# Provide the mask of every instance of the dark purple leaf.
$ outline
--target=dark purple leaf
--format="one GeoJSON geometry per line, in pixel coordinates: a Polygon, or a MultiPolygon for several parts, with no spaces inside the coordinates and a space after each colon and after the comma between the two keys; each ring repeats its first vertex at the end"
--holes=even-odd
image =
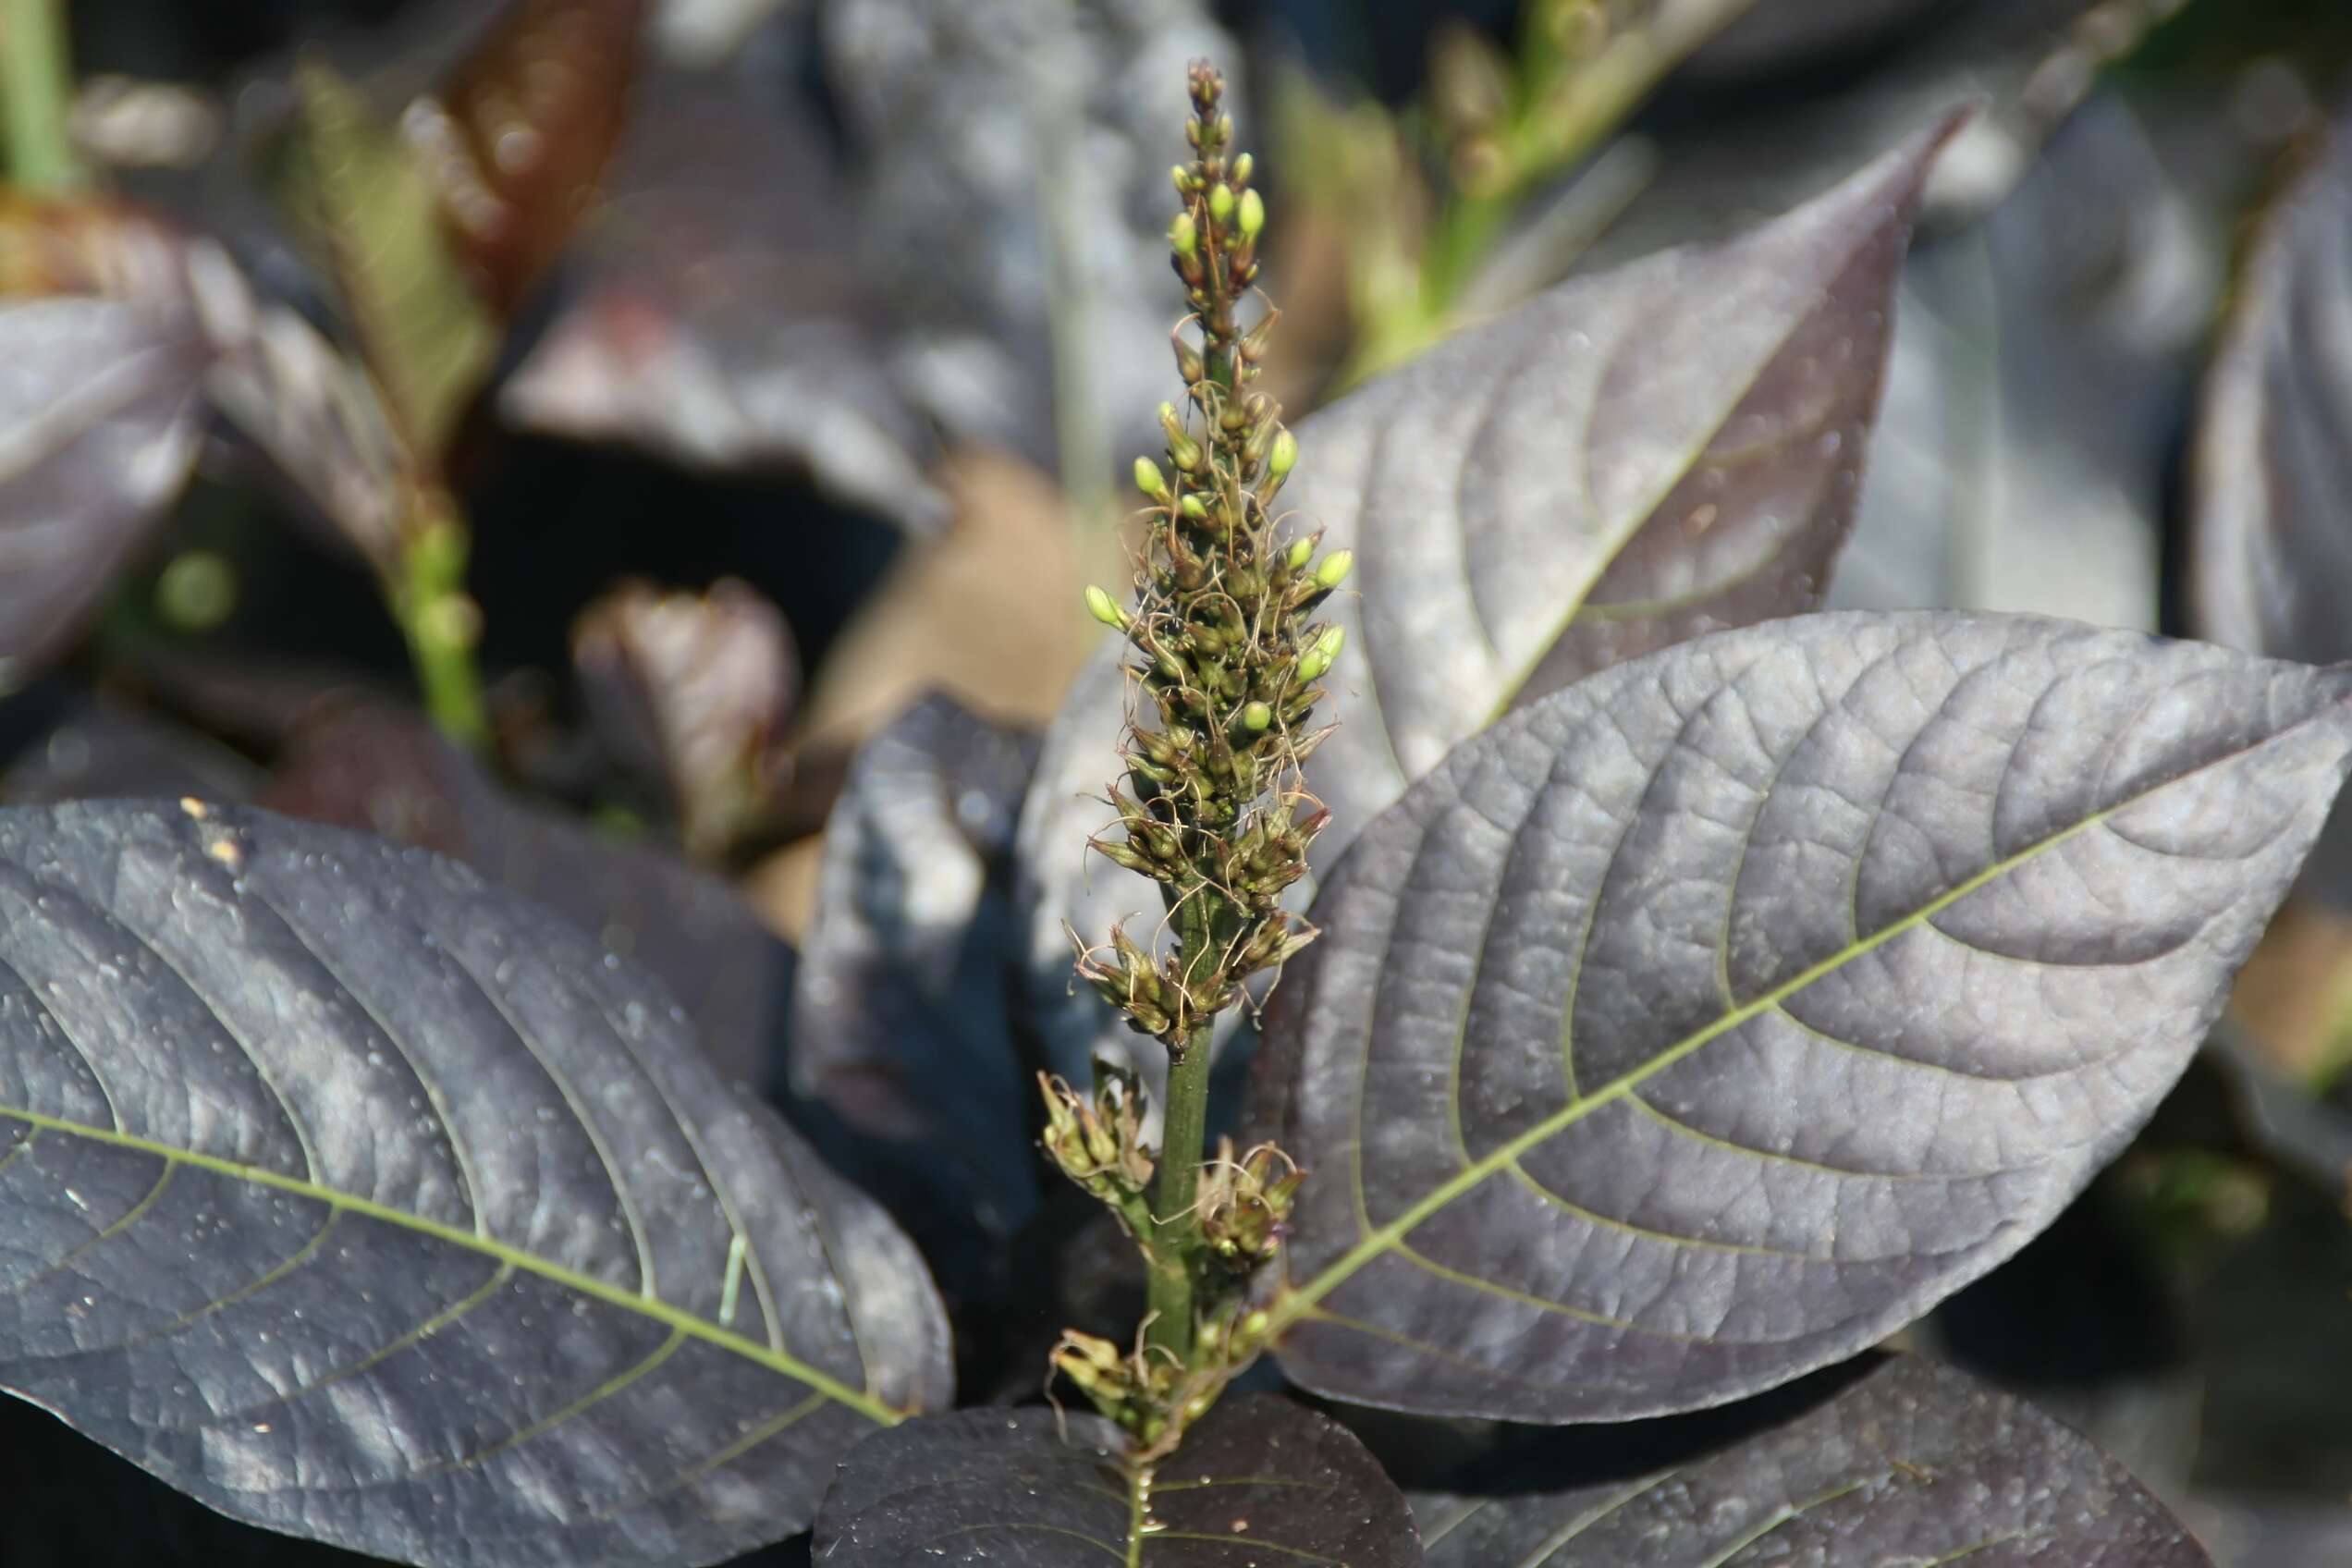
{"type": "Polygon", "coordinates": [[[1432,1568],[1868,1568],[1965,1562],[1971,1568],[2211,1568],[2211,1560],[2154,1497],[2084,1438],[2025,1403],[1931,1361],[1902,1355],[1885,1359],[1812,1410],[1746,1439],[1647,1473],[1626,1474],[1622,1458],[1636,1442],[1601,1443],[1587,1436],[1540,1441],[1487,1468],[1473,1489],[1413,1497],[1432,1568]]]}
{"type": "Polygon", "coordinates": [[[767,815],[790,766],[778,742],[798,701],[801,666],[790,631],[778,609],[747,584],[727,578],[703,594],[663,591],[643,583],[626,583],[584,610],[573,628],[573,659],[590,717],[606,748],[621,766],[653,784],[678,816],[689,851],[708,859],[720,855],[767,815]]]}
{"type": "Polygon", "coordinates": [[[207,737],[101,697],[38,688],[10,699],[0,731],[0,801],[18,805],[50,804],[74,800],[193,796],[214,802],[248,802],[263,784],[260,769],[207,737]]]}
{"type": "Polygon", "coordinates": [[[913,1250],[876,1208],[825,1169],[771,1112],[729,1090],[699,1058],[685,1014],[658,986],[563,922],[448,860],[359,835],[194,802],[79,804],[0,811],[0,1382],[223,1513],[410,1563],[544,1567],[710,1562],[790,1533],[809,1519],[833,1462],[865,1431],[949,1397],[945,1320],[913,1250]]]}
{"type": "Polygon", "coordinates": [[[76,636],[116,572],[177,498],[197,457],[202,383],[212,358],[200,314],[182,280],[184,248],[179,239],[127,209],[44,205],[10,198],[0,202],[0,693],[22,685],[76,636]]]}
{"type": "Polygon", "coordinates": [[[521,802],[495,783],[477,762],[447,742],[422,716],[404,709],[362,706],[320,721],[291,741],[261,803],[293,815],[355,827],[454,856],[513,890],[547,906],[618,957],[647,969],[686,1008],[702,1047],[726,1077],[766,1086],[790,1006],[793,956],[726,883],[657,847],[604,837],[573,818],[521,802]]]}
{"type": "Polygon", "coordinates": [[[910,1182],[916,1190],[893,1206],[956,1290],[975,1252],[990,1256],[1035,1209],[1039,1164],[1030,1132],[1035,1090],[1022,1069],[1006,996],[1013,957],[1007,882],[1013,818],[1035,757],[1035,740],[987,723],[947,696],[932,695],[876,734],[857,754],[827,825],[815,913],[803,944],[791,1019],[793,1090],[821,1102],[878,1145],[888,1173],[838,1155],[863,1184],[894,1198],[910,1182]]]}
{"type": "Polygon", "coordinates": [[[1268,1015],[1260,1061],[1289,1152],[1308,1169],[1276,1314],[1285,1370],[1324,1394],[1397,1408],[1551,1422],[1612,1420],[1722,1403],[1869,1345],[2019,1249],[2125,1143],[2184,1070],[2324,818],[2352,745],[2352,670],[2324,671],[2029,617],[1829,614],[1710,637],[1617,667],[1513,716],[1460,749],[1361,836],[1313,908],[1324,936],[1288,972],[1268,1015]]]}
{"type": "MultiPolygon", "coordinates": [[[[1335,597],[1324,616],[1347,629],[1347,654],[1333,672],[1339,726],[1309,764],[1307,784],[1334,815],[1317,848],[1325,863],[1453,745],[1518,704],[1620,659],[1712,629],[1795,612],[1817,604],[1848,528],[1884,362],[1890,311],[1920,185],[1952,124],[1947,121],[1791,214],[1726,247],[1670,251],[1603,276],[1572,281],[1304,423],[1299,469],[1283,504],[1356,555],[1354,593],[1335,597]]],[[[1033,1004],[1042,1011],[1059,1067],[1083,1073],[1089,1051],[1121,1051],[1124,1034],[1091,992],[1071,993],[1065,922],[1091,937],[1158,899],[1146,882],[1084,852],[1086,839],[1111,820],[1101,802],[1125,703],[1116,648],[1109,648],[1082,678],[1051,732],[1022,827],[1033,1004]]]]}
{"type": "MultiPolygon", "coordinates": [[[[2187,608],[2198,634],[2249,651],[2325,664],[2352,656],[2352,623],[2344,613],[2352,581],[2352,117],[2349,105],[2307,165],[2267,214],[2248,250],[2231,315],[2207,381],[2192,462],[2192,551],[2187,608]]],[[[2315,864],[2314,890],[2336,902],[2352,900],[2352,827],[2330,833],[2315,864]]]]}
{"type": "Polygon", "coordinates": [[[1093,1568],[1108,1561],[1151,1568],[1246,1568],[1253,1563],[1314,1563],[1334,1568],[1419,1568],[1422,1555],[1405,1501],[1354,1437],[1330,1420],[1270,1395],[1228,1394],[1189,1433],[1176,1454],[1141,1470],[1123,1459],[1123,1434],[1098,1416],[1058,1417],[1041,1409],[982,1410],[917,1419],[862,1443],[844,1464],[817,1519],[815,1559],[831,1568],[1093,1568]]]}
{"type": "Polygon", "coordinates": [[[579,244],[577,291],[500,392],[502,413],[514,423],[575,439],[625,442],[694,468],[807,469],[823,488],[876,508],[914,533],[932,533],[944,521],[945,501],[924,476],[934,444],[885,374],[875,290],[851,251],[852,227],[815,127],[732,73],[666,73],[650,78],[610,178],[606,204],[579,244]]]}

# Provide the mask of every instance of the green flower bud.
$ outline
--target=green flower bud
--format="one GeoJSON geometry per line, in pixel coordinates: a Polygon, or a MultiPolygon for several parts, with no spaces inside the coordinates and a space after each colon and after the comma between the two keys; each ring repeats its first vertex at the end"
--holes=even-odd
{"type": "Polygon", "coordinates": [[[1091,615],[1106,626],[1118,630],[1125,630],[1129,623],[1129,618],[1102,587],[1089,584],[1084,591],[1084,605],[1091,615]]]}
{"type": "Polygon", "coordinates": [[[1245,240],[1255,239],[1264,227],[1265,212],[1263,200],[1256,190],[1248,190],[1241,196],[1238,206],[1238,230],[1245,240]]]}
{"type": "Polygon", "coordinates": [[[1235,195],[1230,185],[1221,182],[1212,188],[1208,196],[1208,208],[1212,217],[1220,227],[1229,224],[1233,216],[1235,206],[1235,195]]]}
{"type": "Polygon", "coordinates": [[[1191,195],[1193,188],[1191,176],[1186,166],[1182,165],[1172,165],[1170,171],[1171,181],[1177,192],[1181,195],[1191,195]]]}
{"type": "Polygon", "coordinates": [[[1344,628],[1335,625],[1327,628],[1309,649],[1299,656],[1296,672],[1302,681],[1317,680],[1330,668],[1344,645],[1344,628]]]}
{"type": "Polygon", "coordinates": [[[1299,453],[1294,435],[1285,428],[1274,438],[1268,455],[1268,469],[1273,477],[1280,479],[1285,477],[1293,468],[1299,453]]]}
{"type": "Polygon", "coordinates": [[[1135,484],[1144,495],[1154,499],[1163,499],[1167,494],[1167,484],[1159,468],[1147,457],[1139,457],[1135,459],[1133,472],[1135,484]]]}
{"type": "Polygon", "coordinates": [[[1248,153],[1243,153],[1233,160],[1231,171],[1231,181],[1238,186],[1247,186],[1254,171],[1254,156],[1248,153]]]}
{"type": "Polygon", "coordinates": [[[1188,211],[1178,214],[1170,227],[1169,239],[1171,248],[1178,256],[1189,260],[1197,253],[1197,227],[1192,214],[1188,211]]]}
{"type": "Polygon", "coordinates": [[[1180,508],[1185,516],[1196,520],[1205,520],[1207,515],[1207,508],[1202,496],[1196,494],[1189,494],[1181,498],[1180,508]]]}
{"type": "Polygon", "coordinates": [[[1351,573],[1353,563],[1353,551],[1346,549],[1341,549],[1327,557],[1317,568],[1315,580],[1325,590],[1337,589],[1351,573]]]}
{"type": "Polygon", "coordinates": [[[1302,570],[1312,558],[1317,542],[1313,536],[1304,536],[1292,542],[1286,557],[1286,566],[1292,571],[1302,570]]]}
{"type": "Polygon", "coordinates": [[[1272,718],[1272,711],[1268,704],[1261,701],[1253,701],[1243,708],[1241,717],[1243,728],[1254,733],[1265,731],[1270,725],[1272,718]]]}

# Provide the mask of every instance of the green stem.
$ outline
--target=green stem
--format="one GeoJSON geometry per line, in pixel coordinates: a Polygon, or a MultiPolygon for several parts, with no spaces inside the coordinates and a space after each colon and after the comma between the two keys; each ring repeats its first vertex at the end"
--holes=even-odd
{"type": "Polygon", "coordinates": [[[452,741],[476,753],[487,749],[491,730],[473,652],[479,632],[479,612],[463,587],[468,541],[464,523],[447,499],[420,501],[423,522],[402,552],[399,579],[391,592],[392,608],[408,644],[428,713],[438,729],[452,741]]]}
{"type": "Polygon", "coordinates": [[[1149,1342],[1191,1364],[1194,1326],[1194,1263],[1201,1234],[1196,1198],[1205,1147],[1207,1108],[1211,1060],[1211,1028],[1205,1023],[1195,1029],[1171,1061],[1166,1095],[1162,1140],[1153,1196],[1155,1232],[1148,1304],[1153,1315],[1148,1331],[1149,1342]]]}
{"type": "Polygon", "coordinates": [[[71,81],[63,0],[0,0],[0,101],[5,101],[7,171],[14,185],[43,194],[69,192],[82,185],[81,172],[71,145],[67,124],[71,81]]]}

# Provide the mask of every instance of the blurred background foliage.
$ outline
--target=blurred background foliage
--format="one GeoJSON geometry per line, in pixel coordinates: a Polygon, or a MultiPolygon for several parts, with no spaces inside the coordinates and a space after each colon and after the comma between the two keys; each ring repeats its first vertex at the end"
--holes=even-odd
{"type": "MultiPolygon", "coordinates": [[[[2336,660],[2352,655],[2352,8],[2336,0],[0,0],[7,175],[0,219],[0,793],[15,802],[130,792],[247,799],[445,849],[557,905],[677,989],[728,1070],[780,1096],[910,1221],[963,1308],[966,1389],[1023,1388],[1044,1327],[1106,1293],[1009,1138],[962,1135],[919,1082],[999,1096],[1028,1047],[1006,976],[1010,843],[1035,744],[1092,644],[1078,587],[1121,575],[1117,473],[1156,436],[1175,300],[1162,237],[1186,59],[1213,55],[1237,81],[1269,195],[1280,395],[1300,411],[1565,277],[1740,229],[1804,198],[1956,103],[1979,110],[1938,172],[1902,291],[1887,392],[1834,604],[2030,609],[2336,660]]],[[[2224,1033],[2157,1122],[2064,1225],[1914,1333],[2081,1422],[2248,1568],[2352,1561],[2352,929],[2346,876],[2324,862],[2250,968],[2224,1033]]],[[[211,1518],[12,1403],[0,1412],[5,1559],[14,1564],[326,1559],[211,1518]]]]}

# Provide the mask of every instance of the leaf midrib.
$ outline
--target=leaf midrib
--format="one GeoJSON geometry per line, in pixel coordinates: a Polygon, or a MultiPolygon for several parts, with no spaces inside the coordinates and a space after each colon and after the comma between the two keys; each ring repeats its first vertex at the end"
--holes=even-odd
{"type": "MultiPolygon", "coordinates": [[[[1790,979],[1739,1006],[1592,1092],[1579,1097],[1456,1172],[1386,1224],[1370,1232],[1303,1287],[1286,1285],[1269,1312],[1269,1337],[1282,1333],[1366,1264],[1392,1250],[1412,1231],[1458,1198],[1604,1106],[1626,1097],[1649,1079],[1856,960],[1924,925],[1964,898],[2163,789],[2178,784],[2198,767],[2102,809],[1996,862],[1896,921],[1806,968],[1790,979]]],[[[2264,740],[2264,745],[2311,721],[2308,718],[2264,740]]],[[[2214,762],[2233,762],[2257,748],[2247,748],[2214,762]]]]}
{"type": "Polygon", "coordinates": [[[116,1129],[100,1127],[14,1106],[0,1105],[0,1116],[38,1129],[130,1151],[298,1196],[491,1258],[575,1292],[653,1320],[788,1378],[883,1427],[893,1426],[905,1416],[865,1391],[855,1390],[788,1354],[729,1330],[665,1301],[602,1280],[491,1237],[436,1221],[312,1181],[172,1145],[116,1129]]]}

